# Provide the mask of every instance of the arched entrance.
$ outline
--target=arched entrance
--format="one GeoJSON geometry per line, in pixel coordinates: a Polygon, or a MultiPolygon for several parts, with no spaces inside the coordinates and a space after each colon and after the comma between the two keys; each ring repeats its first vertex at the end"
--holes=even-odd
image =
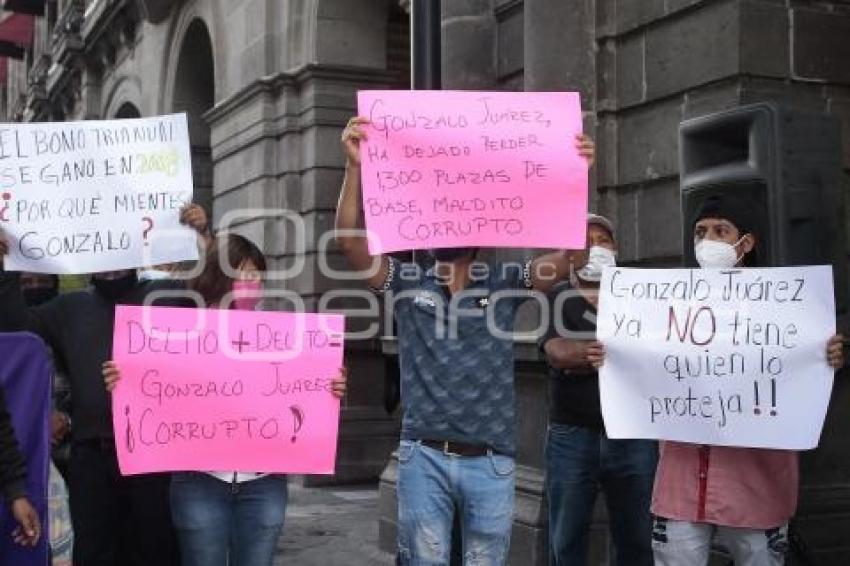
{"type": "Polygon", "coordinates": [[[386,51],[387,71],[393,78],[392,88],[407,89],[411,88],[411,75],[410,16],[397,0],[388,0],[387,16],[386,51]]]}
{"type": "Polygon", "coordinates": [[[184,36],[180,49],[175,74],[172,104],[173,112],[185,112],[187,116],[191,148],[194,186],[194,201],[204,206],[210,213],[212,204],[213,168],[210,145],[210,128],[202,115],[213,106],[215,101],[214,63],[212,45],[209,33],[203,21],[196,19],[189,26],[184,36]]]}
{"type": "Polygon", "coordinates": [[[115,118],[120,119],[125,119],[140,118],[141,114],[137,107],[133,104],[129,102],[124,102],[119,108],[115,115],[115,118]]]}

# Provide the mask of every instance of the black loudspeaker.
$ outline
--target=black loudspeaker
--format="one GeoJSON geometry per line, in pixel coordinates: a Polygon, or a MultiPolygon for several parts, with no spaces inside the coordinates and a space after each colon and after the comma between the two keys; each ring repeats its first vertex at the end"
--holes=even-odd
{"type": "Polygon", "coordinates": [[[44,16],[46,4],[46,0],[4,0],[2,3],[2,9],[8,12],[14,12],[38,16],[44,16]]]}
{"type": "Polygon", "coordinates": [[[841,132],[839,120],[826,115],[793,110],[771,103],[758,103],[684,121],[679,127],[679,152],[684,238],[683,255],[686,266],[696,266],[692,236],[695,217],[704,199],[710,195],[721,194],[744,200],[752,208],[753,230],[758,240],[756,266],[779,266],[833,264],[838,312],[845,312],[847,305],[847,254],[844,233],[841,132]]]}

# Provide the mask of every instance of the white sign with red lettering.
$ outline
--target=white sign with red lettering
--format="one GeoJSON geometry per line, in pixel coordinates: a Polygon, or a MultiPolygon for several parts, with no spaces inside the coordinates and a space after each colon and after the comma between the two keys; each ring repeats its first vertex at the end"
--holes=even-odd
{"type": "Polygon", "coordinates": [[[600,373],[601,408],[609,438],[648,438],[716,445],[808,450],[818,444],[833,384],[833,372],[826,360],[826,342],[836,332],[832,272],[829,266],[758,269],[606,269],[601,282],[598,316],[598,339],[605,344],[606,358],[600,373]]]}

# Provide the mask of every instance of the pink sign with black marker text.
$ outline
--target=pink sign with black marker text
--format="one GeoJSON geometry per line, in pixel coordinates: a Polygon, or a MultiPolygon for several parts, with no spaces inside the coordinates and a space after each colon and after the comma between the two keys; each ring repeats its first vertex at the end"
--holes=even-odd
{"type": "Polygon", "coordinates": [[[113,355],[122,377],[113,393],[113,421],[120,468],[123,475],[180,470],[330,474],[334,472],[340,402],[330,393],[332,380],[339,374],[343,356],[344,317],[338,315],[153,307],[118,306],[116,310],[113,355]]]}
{"type": "Polygon", "coordinates": [[[453,247],[584,248],[586,231],[588,164],[575,150],[575,137],[583,131],[579,94],[572,92],[371,91],[358,92],[358,114],[370,121],[362,127],[368,137],[361,145],[362,193],[371,254],[402,250],[453,247]]]}

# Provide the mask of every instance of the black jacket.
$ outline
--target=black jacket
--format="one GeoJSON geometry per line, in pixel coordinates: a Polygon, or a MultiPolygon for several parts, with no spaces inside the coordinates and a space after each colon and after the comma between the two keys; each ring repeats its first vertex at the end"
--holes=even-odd
{"type": "MultiPolygon", "coordinates": [[[[112,358],[112,343],[115,303],[106,299],[93,289],[63,294],[41,305],[27,309],[20,289],[18,273],[0,271],[0,332],[29,331],[38,334],[52,348],[58,368],[65,372],[70,385],[72,402],[72,437],[74,441],[112,438],[111,399],[103,384],[102,364],[112,358]]],[[[119,304],[141,305],[150,292],[166,289],[184,289],[183,283],[171,281],[152,281],[139,283],[119,300],[119,304]]],[[[173,304],[172,301],[163,301],[158,304],[173,304]]]]}
{"type": "Polygon", "coordinates": [[[26,478],[27,474],[25,460],[20,451],[5,400],[5,394],[2,387],[0,387],[0,490],[7,503],[26,495],[26,478]]]}

